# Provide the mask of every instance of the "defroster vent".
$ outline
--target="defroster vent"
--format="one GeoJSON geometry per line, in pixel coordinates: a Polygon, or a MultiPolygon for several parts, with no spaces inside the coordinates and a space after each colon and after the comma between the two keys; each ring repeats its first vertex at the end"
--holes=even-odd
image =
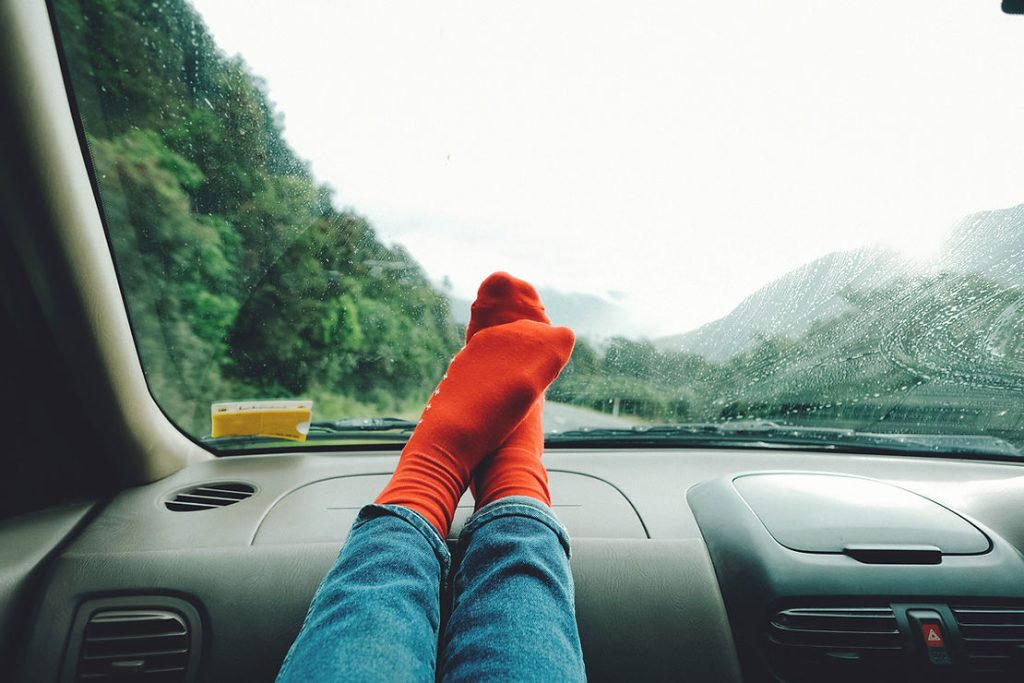
{"type": "Polygon", "coordinates": [[[1024,607],[951,606],[964,644],[973,680],[982,683],[1019,683],[1024,680],[1024,607]]]}
{"type": "Polygon", "coordinates": [[[767,631],[767,653],[773,669],[780,679],[789,683],[805,683],[869,681],[876,683],[907,680],[903,654],[904,645],[892,608],[793,608],[778,612],[770,620],[767,631]]]}
{"type": "Polygon", "coordinates": [[[166,507],[173,511],[197,511],[223,507],[232,505],[253,495],[255,488],[248,484],[237,482],[219,482],[196,486],[177,493],[170,499],[165,502],[166,507]]]}

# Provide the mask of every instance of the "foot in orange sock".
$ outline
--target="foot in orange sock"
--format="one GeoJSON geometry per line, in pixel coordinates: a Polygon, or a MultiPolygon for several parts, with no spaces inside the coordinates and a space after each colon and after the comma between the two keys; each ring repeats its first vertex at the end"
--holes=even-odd
{"type": "Polygon", "coordinates": [[[530,320],[550,324],[538,294],[532,285],[505,272],[496,272],[486,278],[479,287],[477,297],[471,306],[471,316],[467,327],[466,338],[467,342],[479,331],[486,328],[519,320],[530,320]]]}
{"type": "Polygon", "coordinates": [[[375,502],[402,505],[419,512],[446,538],[457,503],[469,484],[471,474],[483,458],[497,449],[524,419],[568,360],[575,340],[571,330],[531,320],[520,320],[478,331],[455,357],[426,407],[420,423],[404,449],[393,477],[375,502]]]}
{"type": "MultiPolygon", "coordinates": [[[[543,398],[539,398],[526,417],[504,443],[475,470],[471,484],[476,509],[501,498],[512,496],[528,496],[551,505],[547,472],[541,461],[544,435],[542,424],[543,398]]],[[[479,331],[514,320],[523,319],[549,324],[538,294],[529,283],[500,272],[492,275],[483,282],[471,310],[471,317],[467,330],[467,341],[479,331]]]]}
{"type": "Polygon", "coordinates": [[[475,470],[471,484],[476,510],[501,498],[511,496],[528,496],[551,506],[547,472],[541,460],[544,444],[542,421],[544,398],[536,402],[528,415],[503,444],[475,470]]]}

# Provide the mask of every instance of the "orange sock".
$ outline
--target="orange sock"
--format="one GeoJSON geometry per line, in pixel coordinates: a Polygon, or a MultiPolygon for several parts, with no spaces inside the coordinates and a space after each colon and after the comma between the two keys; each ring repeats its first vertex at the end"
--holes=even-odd
{"type": "Polygon", "coordinates": [[[502,498],[510,496],[529,496],[550,506],[551,500],[548,485],[548,474],[541,460],[544,442],[542,419],[544,398],[536,402],[528,415],[503,444],[475,470],[471,484],[476,509],[502,498]]]}
{"type": "MultiPolygon", "coordinates": [[[[542,424],[543,398],[539,398],[526,417],[504,443],[474,471],[471,486],[477,509],[498,499],[510,496],[528,496],[551,505],[547,472],[541,461],[544,436],[542,424]]],[[[484,281],[472,306],[471,317],[467,330],[467,341],[482,329],[519,319],[526,319],[550,324],[536,290],[528,283],[501,272],[492,275],[484,281]]]]}
{"type": "Polygon", "coordinates": [[[536,290],[528,283],[503,272],[496,272],[486,278],[479,287],[477,297],[471,306],[471,315],[466,334],[467,342],[480,330],[502,324],[524,319],[550,324],[536,290]]]}
{"type": "Polygon", "coordinates": [[[456,506],[469,483],[471,474],[483,458],[500,446],[523,420],[569,359],[574,341],[572,330],[530,320],[520,320],[479,331],[455,357],[426,407],[420,423],[404,449],[393,477],[375,501],[379,504],[403,505],[420,513],[446,538],[456,506]]]}

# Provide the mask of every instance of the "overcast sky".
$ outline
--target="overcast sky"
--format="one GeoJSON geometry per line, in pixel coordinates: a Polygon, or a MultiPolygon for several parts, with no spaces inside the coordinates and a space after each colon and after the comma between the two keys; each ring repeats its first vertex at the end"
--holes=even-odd
{"type": "Polygon", "coordinates": [[[436,281],[448,275],[457,294],[471,298],[479,281],[492,270],[508,270],[543,287],[615,297],[636,314],[634,330],[654,335],[681,332],[723,315],[761,285],[827,252],[881,243],[926,256],[960,216],[1024,202],[1024,18],[1002,15],[999,0],[835,1],[500,2],[193,0],[219,45],[229,54],[239,53],[269,87],[270,96],[284,116],[286,138],[322,181],[335,188],[337,203],[367,215],[385,240],[405,245],[436,281]]]}

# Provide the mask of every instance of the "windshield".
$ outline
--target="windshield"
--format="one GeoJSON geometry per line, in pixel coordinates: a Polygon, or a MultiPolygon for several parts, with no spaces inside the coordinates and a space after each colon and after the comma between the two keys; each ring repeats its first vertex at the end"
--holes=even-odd
{"type": "Polygon", "coordinates": [[[551,441],[676,442],[821,444],[840,450],[925,448],[928,452],[1020,454],[1024,437],[1024,100],[1018,71],[1024,62],[1024,19],[1001,13],[998,3],[873,2],[453,3],[255,2],[251,0],[52,0],[69,85],[140,356],[152,394],[173,423],[214,450],[402,442],[463,338],[475,287],[492,271],[507,270],[536,284],[552,321],[575,329],[578,341],[570,363],[549,392],[543,423],[551,441]],[[269,408],[299,414],[300,434],[217,434],[218,414],[269,408]]]}

